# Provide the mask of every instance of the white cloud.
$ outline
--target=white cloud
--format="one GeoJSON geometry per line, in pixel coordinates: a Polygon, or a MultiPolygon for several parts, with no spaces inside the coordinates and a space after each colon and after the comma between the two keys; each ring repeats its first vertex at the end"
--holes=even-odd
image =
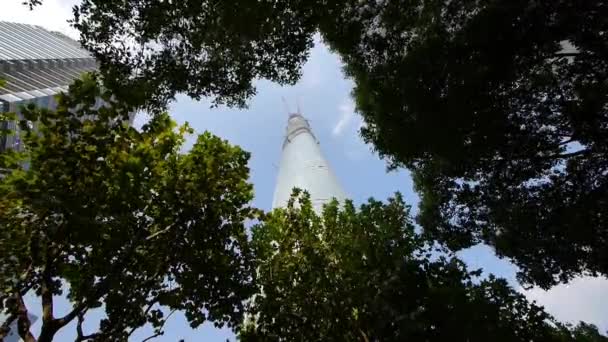
{"type": "Polygon", "coordinates": [[[347,99],[340,104],[338,108],[338,112],[340,113],[340,116],[332,131],[332,134],[337,137],[342,135],[346,127],[347,127],[354,121],[355,117],[354,109],[354,105],[350,99],[347,99]]]}
{"type": "Polygon", "coordinates": [[[355,114],[355,105],[350,97],[344,100],[338,107],[339,117],[332,130],[332,134],[339,142],[343,147],[345,155],[352,160],[356,160],[364,158],[368,154],[368,149],[360,136],[359,131],[363,125],[363,121],[359,116],[355,114]]]}
{"type": "Polygon", "coordinates": [[[537,288],[525,290],[516,282],[515,275],[519,269],[507,259],[499,259],[491,247],[483,244],[472,247],[458,252],[458,256],[466,263],[469,269],[483,268],[485,277],[490,273],[509,280],[510,284],[529,299],[535,301],[539,305],[544,306],[546,311],[562,322],[568,322],[576,324],[580,321],[596,324],[601,332],[606,332],[608,328],[608,284],[607,278],[582,277],[574,279],[568,284],[561,284],[553,287],[547,291],[537,288]]]}
{"type": "Polygon", "coordinates": [[[519,289],[528,298],[545,307],[548,312],[556,317],[559,321],[566,322],[577,323],[583,321],[597,325],[602,333],[608,331],[608,279],[596,277],[582,277],[573,280],[568,284],[563,284],[555,286],[547,291],[538,288],[534,288],[530,290],[519,289]]]}
{"type": "Polygon", "coordinates": [[[28,6],[22,4],[24,0],[2,0],[0,15],[0,20],[5,21],[28,24],[37,25],[52,31],[58,31],[76,39],[78,38],[78,31],[71,27],[67,21],[72,18],[72,7],[80,2],[77,0],[44,0],[42,5],[36,6],[33,11],[30,11],[28,6]]]}

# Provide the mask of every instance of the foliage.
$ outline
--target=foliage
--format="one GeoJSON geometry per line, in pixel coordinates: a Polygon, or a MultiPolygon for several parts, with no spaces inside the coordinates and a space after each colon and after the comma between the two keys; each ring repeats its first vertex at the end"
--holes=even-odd
{"type": "Polygon", "coordinates": [[[279,1],[263,0],[252,1],[246,0],[225,1],[197,0],[177,1],[133,0],[83,0],[81,4],[74,8],[74,25],[80,32],[81,43],[96,57],[106,78],[105,83],[118,97],[126,99],[136,104],[146,103],[165,104],[177,93],[185,93],[197,100],[202,96],[215,98],[215,103],[243,106],[246,98],[256,93],[252,82],[256,79],[267,79],[283,84],[293,84],[300,77],[300,68],[307,56],[315,29],[313,15],[316,1],[302,0],[279,1]],[[135,85],[140,89],[145,89],[139,98],[132,98],[127,90],[135,85]]]}
{"type": "Polygon", "coordinates": [[[28,6],[30,10],[32,10],[37,6],[42,4],[42,0],[26,0],[22,2],[22,4],[28,6]]]}
{"type": "Polygon", "coordinates": [[[572,341],[568,328],[558,330],[548,323],[552,319],[541,308],[527,301],[524,296],[509,287],[505,280],[492,277],[480,280],[478,271],[468,272],[462,262],[427,245],[421,236],[417,234],[409,216],[409,209],[403,204],[400,194],[385,204],[372,200],[357,209],[349,202],[342,208],[335,202],[327,206],[319,217],[313,210],[309,196],[295,194],[286,209],[278,209],[268,215],[263,222],[253,228],[253,246],[258,262],[258,293],[250,303],[250,320],[241,333],[240,340],[247,341],[515,341],[572,341]]]}
{"type": "Polygon", "coordinates": [[[457,249],[483,242],[493,246],[499,256],[511,258],[520,268],[520,281],[546,287],[582,274],[608,274],[608,221],[608,101],[608,39],[608,3],[600,1],[577,2],[562,0],[423,1],[409,0],[364,2],[348,0],[329,8],[321,27],[324,38],[343,57],[347,74],[354,79],[356,104],[366,123],[361,134],[394,167],[407,167],[414,172],[421,201],[419,221],[428,233],[457,249]]]}
{"type": "Polygon", "coordinates": [[[599,333],[596,326],[591,324],[580,322],[577,326],[573,327],[560,325],[559,328],[562,334],[564,340],[573,339],[578,342],[608,342],[608,337],[605,336],[599,333]]]}
{"type": "Polygon", "coordinates": [[[207,321],[232,327],[240,322],[243,312],[243,300],[251,295],[253,275],[252,257],[243,222],[255,216],[255,211],[248,206],[252,198],[252,187],[248,182],[247,153],[208,133],[200,135],[189,152],[180,153],[186,134],[193,131],[187,126],[177,127],[166,113],[156,116],[138,132],[124,122],[130,110],[99,87],[97,77],[93,75],[75,82],[70,88],[70,94],[58,97],[58,110],[51,111],[30,106],[23,109],[23,119],[20,123],[25,149],[23,153],[2,154],[1,161],[11,172],[0,180],[0,306],[9,318],[4,326],[17,319],[21,337],[27,342],[36,340],[29,330],[30,323],[23,297],[27,293],[35,293],[42,302],[42,329],[37,341],[51,341],[57,331],[73,321],[77,323],[78,340],[127,340],[133,330],[150,323],[157,334],[161,334],[167,312],[182,311],[193,328],[207,321]],[[81,326],[88,310],[101,308],[106,313],[98,331],[85,335],[81,326]],[[65,294],[72,304],[72,309],[64,317],[53,317],[53,298],[65,294]],[[30,130],[26,120],[39,123],[37,131],[30,130]],[[28,160],[28,167],[18,158],[28,160]]]}

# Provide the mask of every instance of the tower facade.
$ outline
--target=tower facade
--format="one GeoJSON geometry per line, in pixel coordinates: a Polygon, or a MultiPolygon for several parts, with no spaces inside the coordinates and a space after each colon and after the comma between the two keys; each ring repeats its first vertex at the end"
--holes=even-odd
{"type": "Polygon", "coordinates": [[[314,135],[308,121],[300,114],[291,114],[289,117],[282,152],[276,186],[273,199],[272,208],[285,207],[290,197],[294,187],[307,191],[310,195],[312,204],[316,211],[320,212],[324,204],[335,198],[339,201],[343,201],[346,197],[345,193],[323,155],[318,141],[314,135]]]}
{"type": "MultiPolygon", "coordinates": [[[[78,42],[60,33],[48,31],[38,26],[0,21],[0,79],[4,81],[0,86],[0,112],[14,112],[18,114],[21,106],[30,103],[34,103],[39,107],[54,109],[56,105],[54,95],[68,90],[68,85],[83,73],[96,69],[96,61],[88,52],[81,48],[78,42]]],[[[18,148],[19,142],[17,137],[10,136],[3,138],[0,142],[0,151],[8,147],[18,148]]],[[[14,129],[15,122],[3,122],[4,128],[14,129]]]]}

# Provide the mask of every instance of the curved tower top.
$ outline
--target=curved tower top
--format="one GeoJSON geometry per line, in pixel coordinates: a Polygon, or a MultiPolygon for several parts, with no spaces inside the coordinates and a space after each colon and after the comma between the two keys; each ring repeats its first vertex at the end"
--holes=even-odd
{"type": "Polygon", "coordinates": [[[346,197],[344,192],[328,163],[323,156],[318,142],[313,133],[308,121],[300,114],[290,114],[283,144],[282,153],[273,201],[272,208],[282,207],[286,206],[294,187],[306,190],[310,195],[313,206],[318,213],[323,205],[333,198],[343,201],[346,197]]]}

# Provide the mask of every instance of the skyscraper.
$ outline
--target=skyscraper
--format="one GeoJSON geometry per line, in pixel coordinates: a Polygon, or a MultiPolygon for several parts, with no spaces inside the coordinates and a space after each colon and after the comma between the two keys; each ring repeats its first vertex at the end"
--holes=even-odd
{"type": "MultiPolygon", "coordinates": [[[[81,48],[78,42],[60,33],[48,31],[38,26],[0,21],[0,78],[5,82],[0,88],[0,112],[14,112],[19,113],[19,106],[33,102],[38,106],[52,109],[56,106],[54,95],[67,90],[70,83],[84,72],[91,71],[96,68],[96,61],[88,52],[81,48]]],[[[0,139],[0,152],[8,147],[19,148],[20,141],[14,135],[0,139]]],[[[3,122],[4,128],[14,129],[16,124],[12,122],[3,122]]]]}
{"type": "Polygon", "coordinates": [[[272,208],[286,207],[294,186],[309,192],[313,206],[318,213],[323,205],[333,198],[343,201],[346,196],[336,177],[322,154],[318,141],[314,135],[309,123],[300,113],[289,116],[276,185],[272,208]]]}

